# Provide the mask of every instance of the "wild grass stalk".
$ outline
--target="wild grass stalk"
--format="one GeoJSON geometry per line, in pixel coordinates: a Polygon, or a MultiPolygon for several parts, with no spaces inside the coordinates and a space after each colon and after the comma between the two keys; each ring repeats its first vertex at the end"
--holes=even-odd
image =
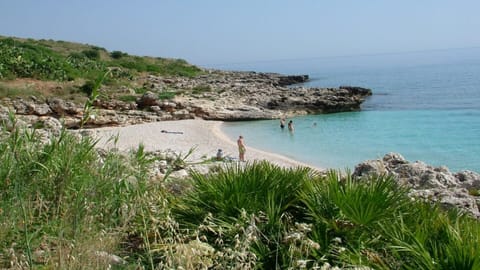
{"type": "Polygon", "coordinates": [[[100,95],[99,89],[107,77],[107,76],[111,74],[111,70],[110,69],[107,71],[101,76],[97,78],[92,88],[88,98],[84,105],[83,114],[82,118],[80,122],[80,128],[84,128],[82,127],[92,118],[90,117],[94,117],[93,107],[93,103],[97,100],[100,95]]]}
{"type": "Polygon", "coordinates": [[[450,213],[442,211],[437,207],[433,207],[429,205],[419,205],[416,209],[416,223],[408,220],[397,223],[385,225],[384,231],[390,242],[388,249],[402,258],[402,266],[406,269],[422,268],[427,269],[478,269],[480,261],[479,257],[480,253],[480,225],[478,221],[458,213],[450,213]]]}

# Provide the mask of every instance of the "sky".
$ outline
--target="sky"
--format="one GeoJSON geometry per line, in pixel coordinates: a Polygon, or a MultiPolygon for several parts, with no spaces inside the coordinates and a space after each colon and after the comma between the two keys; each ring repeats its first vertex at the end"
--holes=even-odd
{"type": "Polygon", "coordinates": [[[393,53],[454,48],[480,47],[480,0],[404,0],[400,1],[386,0],[275,0],[125,0],[0,0],[0,35],[28,38],[61,40],[85,43],[102,47],[110,51],[118,50],[136,55],[175,58],[182,58],[192,63],[206,67],[231,63],[355,55],[393,53]]]}

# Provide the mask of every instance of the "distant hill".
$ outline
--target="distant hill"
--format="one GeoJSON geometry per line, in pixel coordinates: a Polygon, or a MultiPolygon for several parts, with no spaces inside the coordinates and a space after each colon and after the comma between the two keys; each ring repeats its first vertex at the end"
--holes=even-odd
{"type": "Polygon", "coordinates": [[[194,77],[203,73],[202,69],[193,65],[181,59],[171,59],[158,57],[136,56],[119,51],[110,52],[103,48],[97,46],[63,41],[39,40],[0,36],[0,97],[31,96],[61,96],[76,99],[84,97],[88,95],[96,81],[109,71],[109,76],[102,81],[106,88],[116,88],[121,86],[137,88],[136,80],[149,74],[158,76],[175,77],[194,77]]]}
{"type": "Polygon", "coordinates": [[[193,77],[200,73],[201,69],[181,59],[171,59],[156,57],[142,57],[129,55],[120,51],[109,52],[105,49],[97,46],[61,41],[25,39],[0,36],[0,79],[31,78],[43,80],[70,81],[78,78],[95,79],[109,68],[117,71],[116,77],[127,78],[142,72],[146,72],[158,75],[165,75],[193,77]]]}

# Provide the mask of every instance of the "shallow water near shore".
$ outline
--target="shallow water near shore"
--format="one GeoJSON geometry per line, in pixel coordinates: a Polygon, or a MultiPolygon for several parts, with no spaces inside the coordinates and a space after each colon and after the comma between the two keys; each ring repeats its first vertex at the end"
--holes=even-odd
{"type": "Polygon", "coordinates": [[[320,167],[341,169],[352,168],[361,161],[379,158],[389,152],[398,152],[411,161],[420,160],[435,166],[446,165],[452,172],[466,169],[480,172],[480,48],[475,48],[392,55],[365,56],[291,61],[271,63],[260,63],[234,67],[230,69],[282,72],[290,74],[310,74],[311,80],[305,86],[336,87],[342,85],[353,85],[371,88],[375,94],[363,104],[362,111],[323,115],[313,115],[293,118],[296,130],[293,134],[279,128],[278,120],[254,121],[225,123],[222,130],[233,139],[242,133],[248,146],[281,154],[294,159],[320,167]]]}

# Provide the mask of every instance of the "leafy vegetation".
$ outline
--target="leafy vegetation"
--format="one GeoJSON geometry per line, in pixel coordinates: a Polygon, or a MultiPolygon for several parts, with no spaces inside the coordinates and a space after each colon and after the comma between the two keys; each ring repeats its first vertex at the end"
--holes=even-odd
{"type": "MultiPolygon", "coordinates": [[[[124,155],[116,151],[100,152],[95,150],[96,142],[86,137],[78,137],[65,130],[45,144],[35,131],[23,131],[16,128],[13,116],[0,129],[0,268],[71,269],[107,269],[112,262],[108,254],[118,255],[124,260],[116,269],[317,269],[330,265],[342,268],[357,267],[368,267],[375,269],[480,269],[480,222],[453,210],[445,211],[436,205],[410,199],[405,188],[399,187],[393,178],[386,176],[375,176],[358,179],[332,171],[324,176],[306,168],[285,169],[265,162],[241,164],[234,163],[216,167],[215,172],[205,175],[193,171],[190,178],[178,180],[167,178],[161,183],[148,180],[155,160],[141,145],[134,151],[124,155]]],[[[171,166],[185,167],[184,160],[189,154],[177,156],[171,166]]]]}
{"type": "Polygon", "coordinates": [[[203,84],[201,85],[196,86],[192,89],[192,93],[195,94],[200,94],[206,92],[211,92],[212,90],[211,86],[209,85],[203,84]]]}
{"type": "Polygon", "coordinates": [[[100,52],[98,50],[94,49],[89,49],[91,50],[86,50],[82,51],[82,54],[86,56],[88,58],[93,60],[97,60],[100,59],[100,52]]]}
{"type": "Polygon", "coordinates": [[[149,160],[144,157],[140,150],[133,154],[134,163],[124,164],[124,157],[115,153],[109,153],[101,158],[94,150],[95,143],[87,137],[79,140],[65,131],[46,145],[42,144],[34,132],[15,130],[8,132],[4,130],[1,132],[0,151],[0,229],[0,267],[27,267],[34,268],[43,264],[51,269],[91,268],[106,268],[105,260],[94,256],[95,248],[99,251],[111,250],[119,244],[115,238],[121,238],[121,230],[130,220],[130,213],[124,207],[134,207],[136,203],[134,199],[140,191],[145,189],[144,173],[149,160]]]}
{"type": "Polygon", "coordinates": [[[73,77],[74,71],[72,67],[65,59],[54,53],[46,47],[33,45],[34,44],[16,41],[12,39],[2,39],[0,42],[0,78],[12,79],[18,77],[26,77],[47,80],[67,80],[73,77]]]}
{"type": "Polygon", "coordinates": [[[163,91],[158,94],[158,98],[161,100],[170,99],[174,98],[177,93],[178,92],[172,91],[163,91]]]}
{"type": "Polygon", "coordinates": [[[99,98],[100,94],[99,89],[105,79],[110,75],[110,71],[108,71],[100,77],[94,82],[91,82],[86,88],[84,84],[84,88],[89,92],[87,92],[88,98],[85,103],[84,105],[83,116],[80,125],[81,128],[90,120],[92,116],[95,117],[93,113],[94,113],[94,107],[93,105],[95,101],[99,98]]]}
{"type": "MultiPolygon", "coordinates": [[[[128,78],[132,73],[147,72],[159,75],[186,76],[192,77],[202,72],[199,68],[189,64],[185,61],[180,59],[171,59],[131,56],[125,53],[117,51],[109,53],[104,49],[98,47],[71,43],[40,40],[40,41],[9,38],[0,38],[0,79],[31,78],[42,80],[54,80],[59,81],[74,80],[78,78],[94,80],[109,69],[120,68],[128,71],[127,73],[123,72],[119,72],[119,78],[128,78]]],[[[115,71],[112,75],[116,75],[115,71]]]]}
{"type": "Polygon", "coordinates": [[[129,55],[120,51],[112,51],[110,54],[110,56],[114,59],[119,59],[123,57],[123,56],[127,56],[129,55]]]}
{"type": "Polygon", "coordinates": [[[153,58],[133,56],[131,57],[123,57],[115,59],[110,62],[111,65],[118,66],[139,72],[147,72],[157,74],[178,76],[193,77],[197,75],[200,71],[200,69],[194,66],[189,65],[186,61],[179,59],[174,60],[158,58],[153,58]]]}
{"type": "Polygon", "coordinates": [[[147,92],[149,90],[143,87],[140,88],[135,88],[134,90],[136,94],[143,94],[147,92]]]}

